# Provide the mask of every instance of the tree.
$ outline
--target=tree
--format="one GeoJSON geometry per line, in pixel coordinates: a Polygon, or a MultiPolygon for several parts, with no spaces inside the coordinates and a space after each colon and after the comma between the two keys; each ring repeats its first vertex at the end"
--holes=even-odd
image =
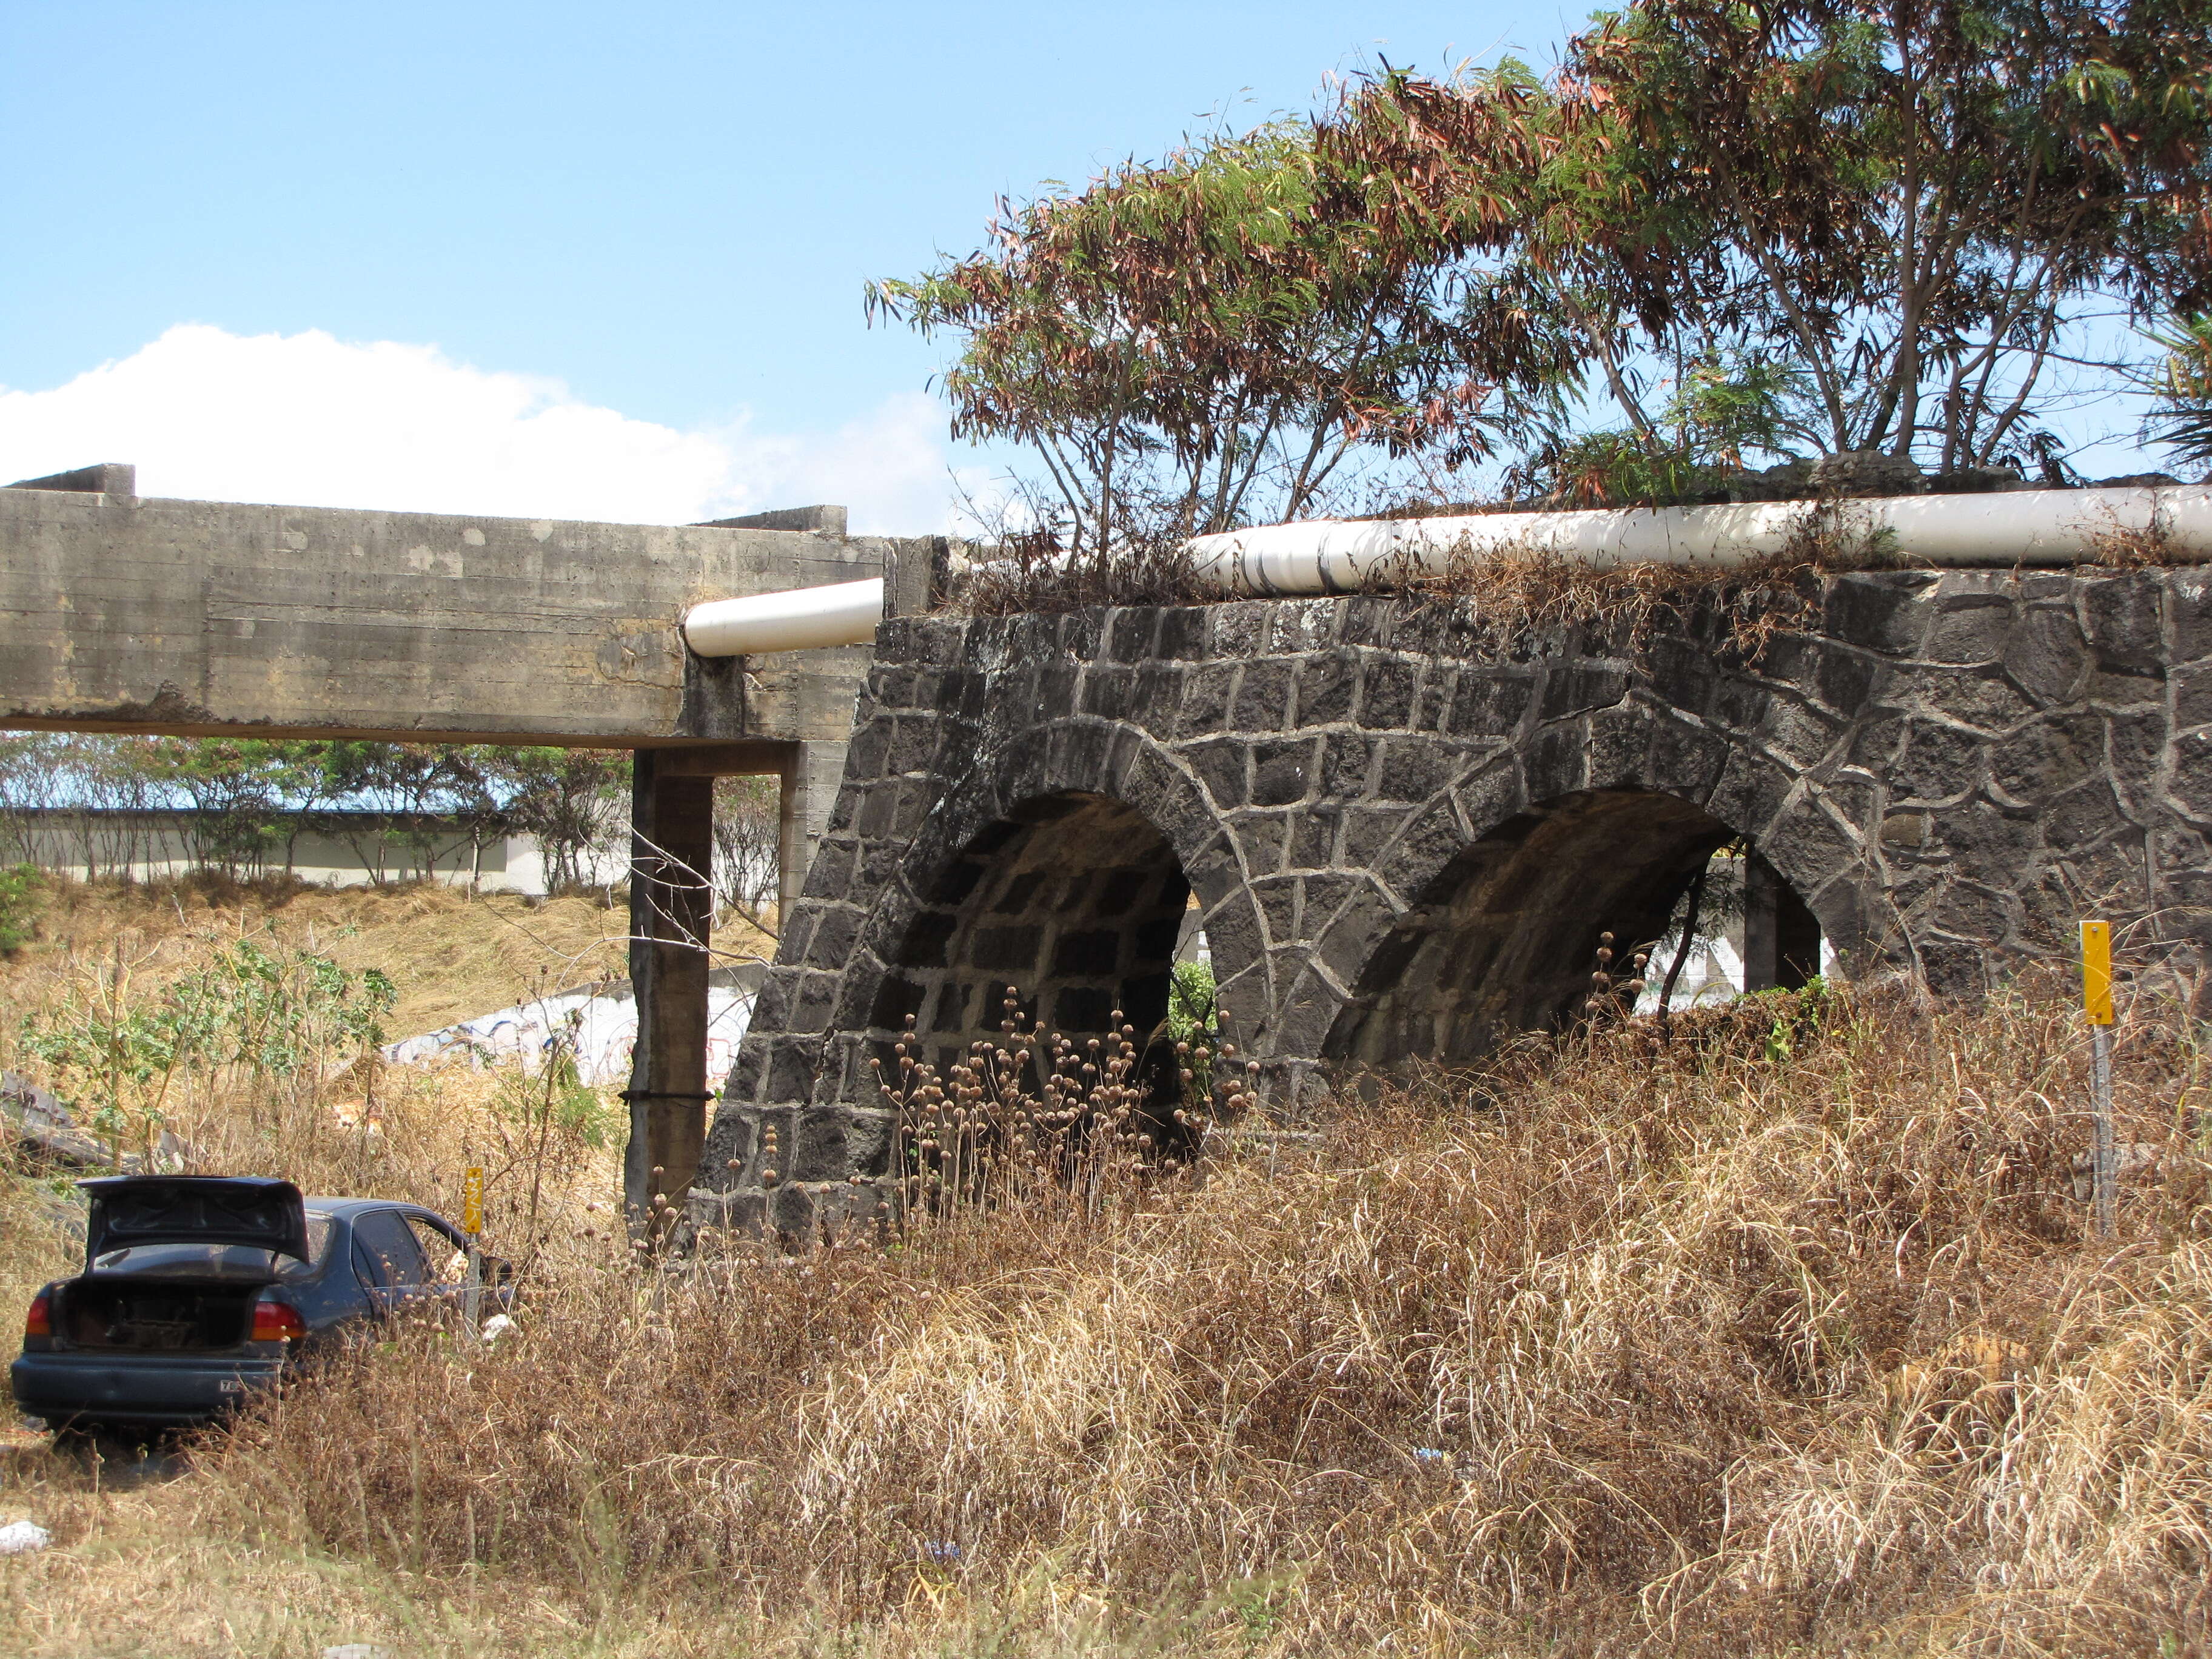
{"type": "Polygon", "coordinates": [[[2167,352],[2153,380],[2157,403],[2153,430],[2172,447],[2178,460],[2212,470],[2212,315],[2185,319],[2163,339],[2167,352]]]}
{"type": "Polygon", "coordinates": [[[0,867],[30,861],[41,848],[33,813],[55,803],[54,780],[61,767],[60,740],[47,733],[0,733],[0,867]]]}
{"type": "Polygon", "coordinates": [[[482,763],[504,795],[506,813],[518,829],[538,837],[549,891],[588,884],[593,874],[592,849],[606,839],[618,823],[625,822],[632,762],[629,751],[527,746],[484,750],[482,763]]]}
{"type": "MultiPolygon", "coordinates": [[[[1011,439],[1032,447],[1049,482],[1039,495],[1075,550],[1099,551],[1131,535],[1183,535],[1313,510],[1358,455],[1431,455],[1449,466],[1490,452],[1502,386],[1545,379],[1551,333],[1519,307],[1460,281],[1455,264],[1473,246],[1504,246],[1511,232],[1504,201],[1424,198],[1408,177],[1370,168],[1364,154],[1324,142],[1313,122],[1288,119],[1191,143],[1158,164],[1126,163],[1079,191],[1001,207],[987,249],[910,282],[879,282],[868,291],[870,311],[961,339],[960,356],[944,377],[957,436],[1011,439]]],[[[1517,143],[1526,76],[1510,74],[1490,83],[1483,113],[1499,148],[1517,143]]]]}
{"type": "Polygon", "coordinates": [[[2140,385],[2150,323],[2212,313],[2212,10],[2200,0],[1638,0],[1597,17],[1546,78],[1515,64],[1442,82],[1383,67],[1318,115],[1194,141],[1158,164],[1125,163],[1079,190],[1001,206],[987,248],[911,281],[876,283],[870,309],[960,342],[943,380],[957,435],[1027,444],[1042,464],[1044,514],[1061,542],[1091,550],[1341,506],[1352,483],[1384,483],[1519,452],[1516,475],[1553,495],[1591,500],[1692,498],[1754,454],[1879,451],[1948,473],[2007,464],[2060,475],[2059,414],[2140,385]]]}
{"type": "Polygon", "coordinates": [[[717,902],[763,929],[765,907],[778,896],[781,872],[780,791],[774,779],[744,775],[720,777],[715,783],[713,829],[714,850],[713,879],[717,902]]]}
{"type": "Polygon", "coordinates": [[[136,755],[143,775],[156,792],[183,795],[193,809],[190,832],[195,861],[234,878],[259,872],[281,834],[289,786],[306,759],[308,771],[317,770],[305,745],[264,739],[200,739],[156,738],[144,740],[136,755]]]}
{"type": "Polygon", "coordinates": [[[82,848],[87,878],[97,875],[104,863],[108,873],[129,879],[141,860],[150,862],[160,852],[158,839],[149,832],[151,812],[167,803],[149,775],[150,739],[140,737],[69,734],[58,737],[52,750],[52,804],[66,804],[89,809],[82,821],[82,848]]]}
{"type": "Polygon", "coordinates": [[[440,859],[465,842],[478,857],[489,839],[519,829],[539,837],[552,886],[577,886],[591,880],[593,849],[618,830],[627,803],[630,762],[627,751],[399,744],[358,740],[199,739],[34,735],[0,740],[0,866],[52,856],[55,843],[33,814],[56,805],[86,807],[82,860],[88,874],[126,873],[153,854],[147,821],[159,812],[186,805],[193,861],[238,877],[268,866],[281,840],[289,873],[293,845],[303,830],[319,830],[354,846],[373,882],[385,883],[394,849],[405,848],[404,874],[428,879],[440,859]]]}
{"type": "Polygon", "coordinates": [[[344,739],[330,742],[319,750],[321,798],[350,803],[342,818],[333,814],[316,821],[356,848],[374,883],[383,884],[392,841],[396,834],[408,848],[410,872],[416,879],[430,879],[439,859],[465,837],[477,848],[494,826],[504,823],[502,809],[478,760],[466,747],[344,739]]]}
{"type": "Polygon", "coordinates": [[[1391,166],[1409,166],[1446,202],[1514,191],[1522,229],[1489,279],[1520,292],[1570,334],[1585,381],[1621,412],[1626,442],[1650,455],[1680,447],[1652,398],[1680,399],[1698,380],[1765,384],[1762,440],[1921,458],[1943,471],[2049,453],[2048,414],[2057,403],[2119,391],[2142,325],[2174,306],[2197,312],[2212,294],[2212,201],[2206,145],[2212,131],[2212,14],[2195,0],[1636,0],[1574,41],[1542,95],[1517,99],[1528,133],[1509,154],[1495,143],[1492,87],[1380,77],[1336,124],[1349,147],[1373,152],[1372,133],[1392,134],[1391,166]],[[1453,101],[1486,118],[1438,120],[1435,109],[1453,101]]]}

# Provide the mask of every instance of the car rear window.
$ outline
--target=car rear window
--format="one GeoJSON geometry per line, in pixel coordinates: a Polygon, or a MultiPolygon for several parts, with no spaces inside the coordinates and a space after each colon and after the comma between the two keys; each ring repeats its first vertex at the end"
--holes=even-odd
{"type": "Polygon", "coordinates": [[[92,1271],[105,1274],[146,1277],[251,1279],[258,1282],[270,1278],[299,1279],[313,1275],[325,1256],[332,1228],[328,1214],[309,1212],[307,1233],[311,1257],[306,1261],[258,1247],[241,1245],[204,1245],[179,1243],[131,1246],[102,1254],[92,1264],[92,1271]]]}

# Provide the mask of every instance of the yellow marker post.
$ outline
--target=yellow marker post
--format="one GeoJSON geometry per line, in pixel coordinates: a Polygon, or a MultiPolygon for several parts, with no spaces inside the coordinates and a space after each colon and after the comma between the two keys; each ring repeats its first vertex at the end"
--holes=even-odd
{"type": "Polygon", "coordinates": [[[2091,1027],[2094,1134],[2093,1200],[2098,1233],[2109,1237],[2116,1230],[2116,1170],[2111,1075],[2111,1032],[2115,1018],[2113,1008],[2110,923],[2093,920],[2080,924],[2084,1010],[2091,1027]]]}
{"type": "Polygon", "coordinates": [[[2111,940],[2110,923],[2103,921],[2084,921],[2080,925],[2084,1005],[2089,1023],[2098,1026],[2110,1026],[2114,1021],[2112,988],[2111,940]]]}
{"type": "Polygon", "coordinates": [[[482,1282],[479,1236],[483,1229],[484,1176],[482,1166],[471,1166],[464,1171],[461,1226],[467,1237],[467,1276],[464,1300],[465,1323],[472,1337],[478,1331],[482,1282]]]}

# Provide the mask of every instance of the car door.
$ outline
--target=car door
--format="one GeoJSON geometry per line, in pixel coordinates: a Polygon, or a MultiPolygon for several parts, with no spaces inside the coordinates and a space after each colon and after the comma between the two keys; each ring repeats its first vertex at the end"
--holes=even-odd
{"type": "Polygon", "coordinates": [[[380,1314],[392,1315],[430,1293],[428,1270],[421,1245],[401,1212],[380,1209],[363,1212],[354,1218],[353,1230],[357,1266],[373,1305],[380,1314]]]}
{"type": "Polygon", "coordinates": [[[467,1241],[457,1233],[448,1232],[441,1224],[425,1214],[413,1212],[405,1217],[421,1249],[426,1265],[425,1282],[429,1293],[458,1306],[465,1291],[467,1274],[467,1241]]]}

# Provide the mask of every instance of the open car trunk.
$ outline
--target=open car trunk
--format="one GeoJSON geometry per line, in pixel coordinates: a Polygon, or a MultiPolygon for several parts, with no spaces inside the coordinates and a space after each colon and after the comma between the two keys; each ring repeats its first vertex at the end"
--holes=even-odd
{"type": "Polygon", "coordinates": [[[246,1341],[259,1285],[234,1280],[200,1282],[168,1278],[143,1278],[94,1274],[71,1280],[63,1290],[61,1316],[56,1322],[56,1334],[75,1349],[179,1352],[235,1348],[246,1341]]]}
{"type": "Polygon", "coordinates": [[[86,1273],[61,1287],[54,1322],[55,1336],[70,1349],[170,1352],[237,1349],[249,1340],[254,1304],[264,1287],[308,1267],[316,1249],[301,1194],[291,1182],[262,1178],[125,1176],[79,1182],[90,1199],[86,1273]]]}

